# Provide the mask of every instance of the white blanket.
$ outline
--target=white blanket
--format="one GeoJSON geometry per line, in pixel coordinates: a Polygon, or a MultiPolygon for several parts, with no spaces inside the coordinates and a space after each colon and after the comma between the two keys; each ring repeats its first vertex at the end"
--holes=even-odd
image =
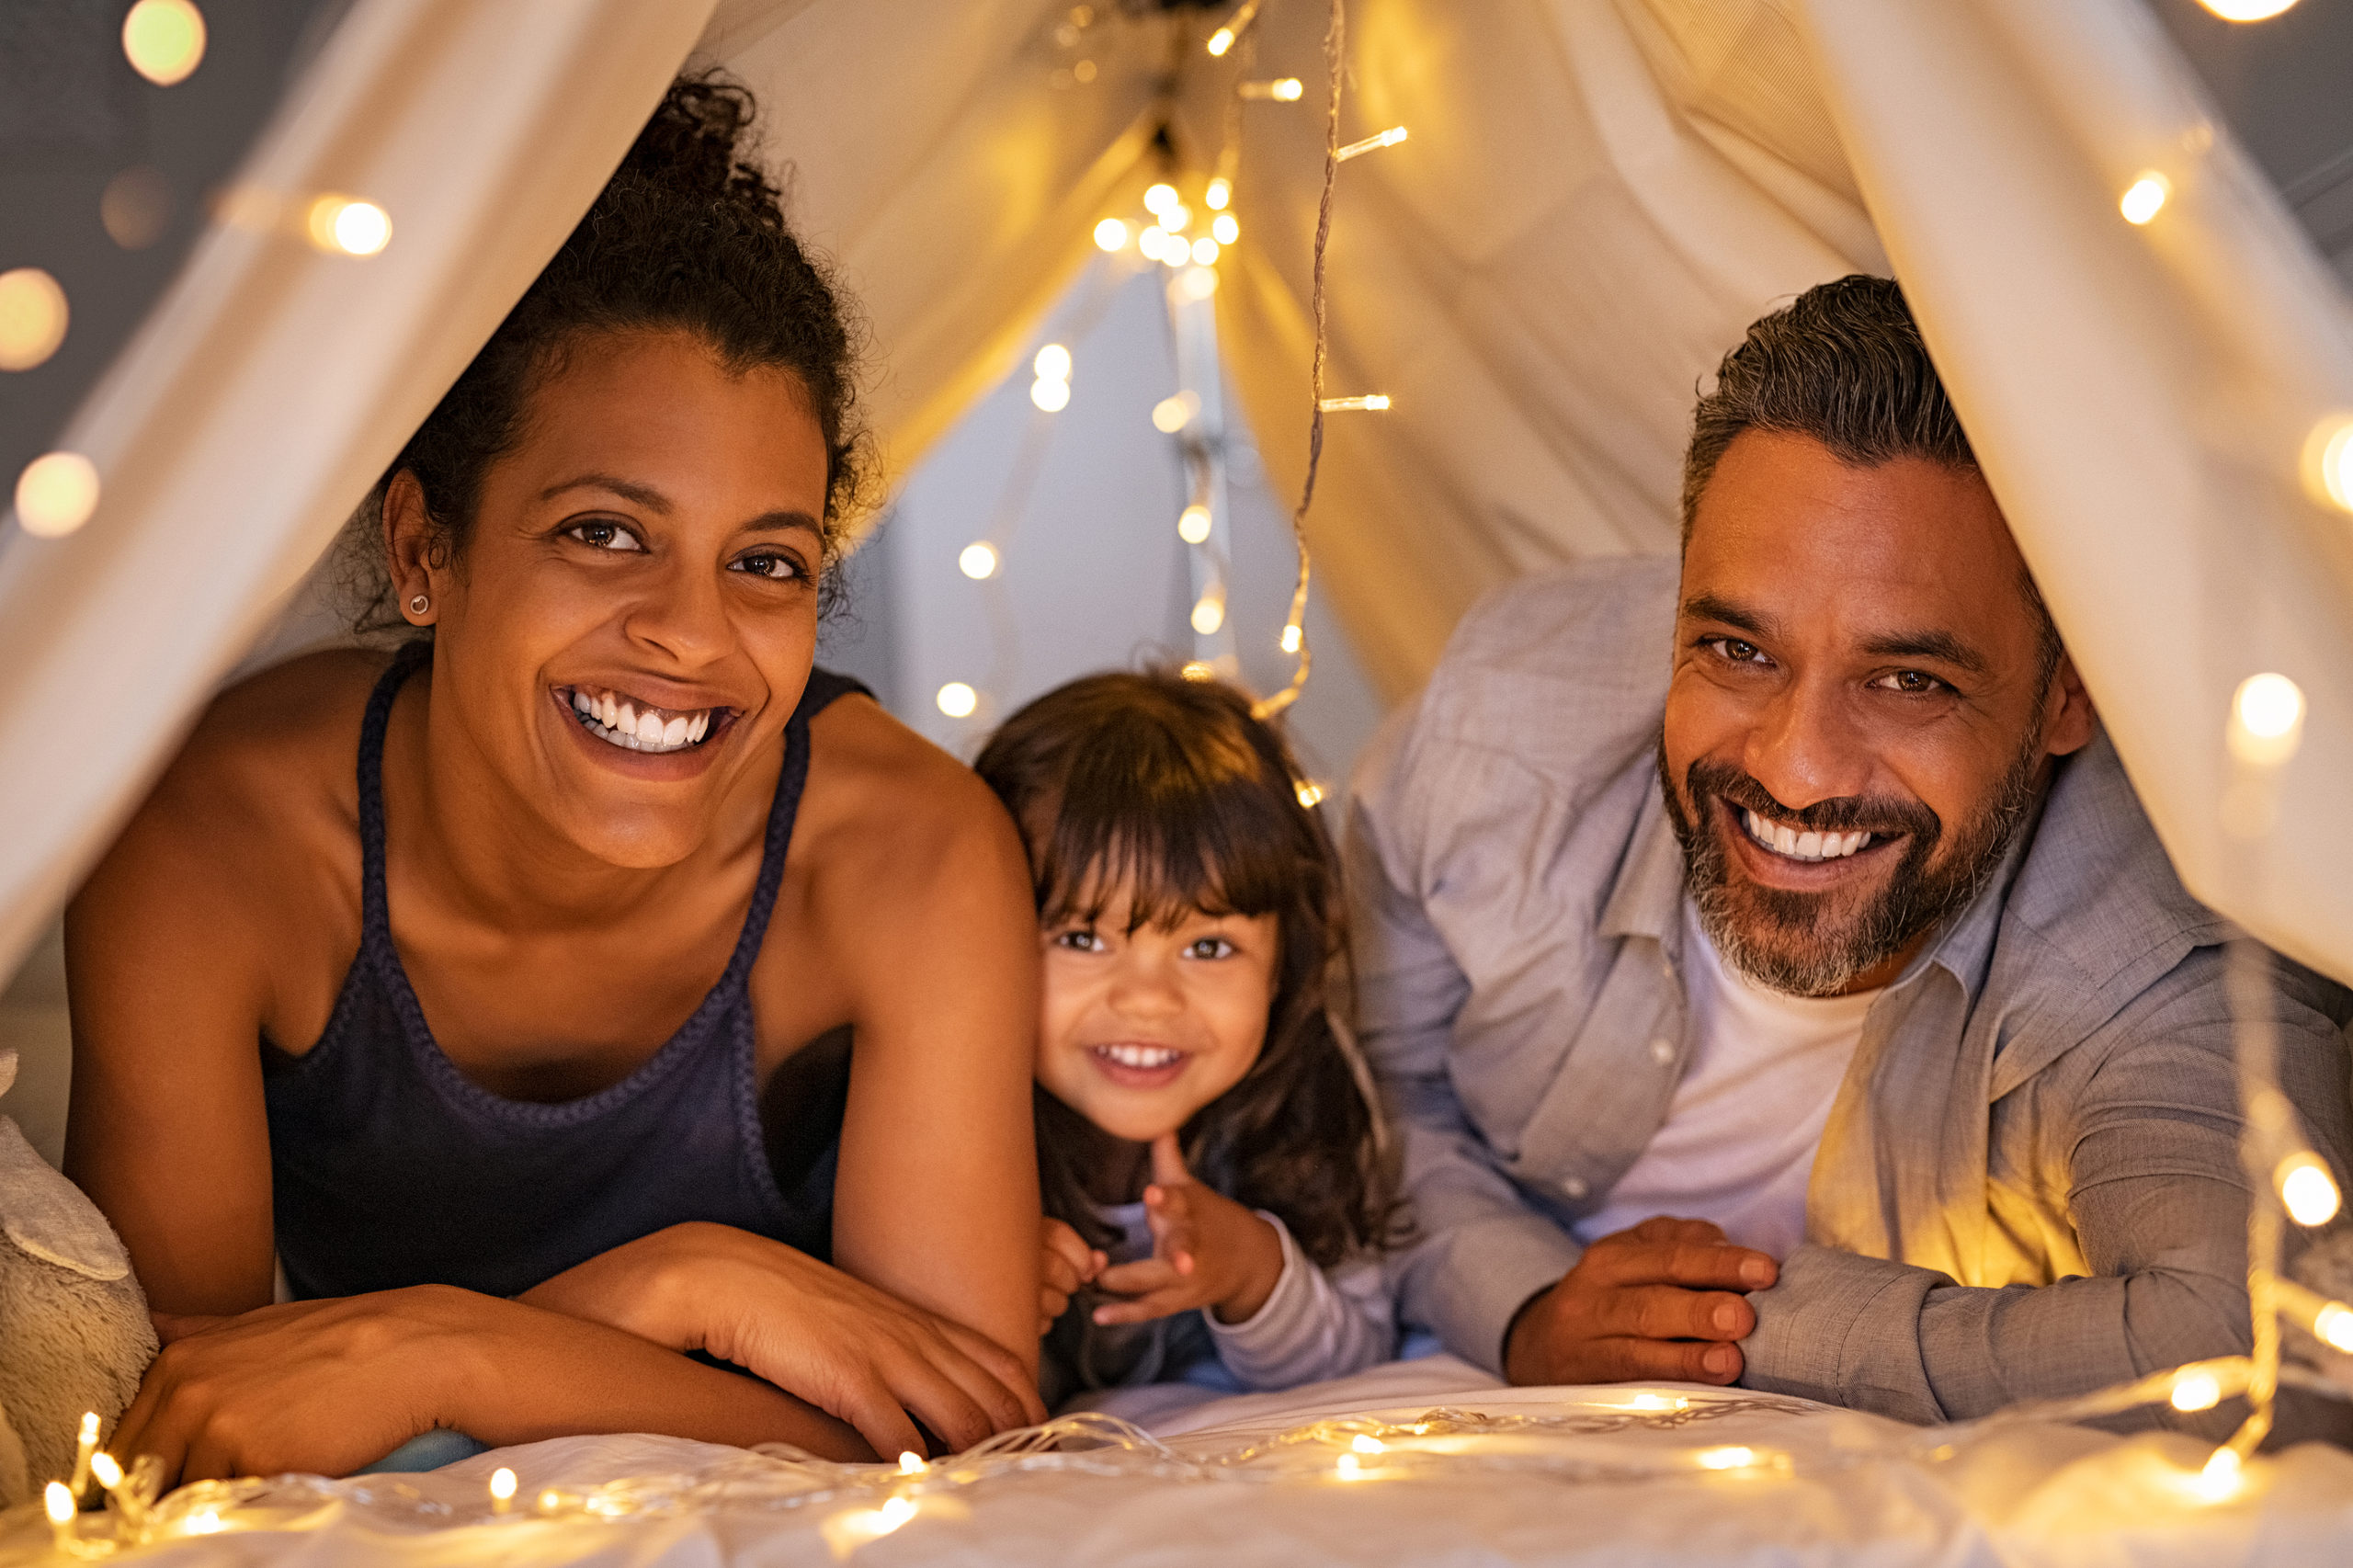
{"type": "MultiPolygon", "coordinates": [[[[2240,1483],[2217,1489],[2199,1478],[2209,1449],[2177,1435],[2120,1439],[2081,1429],[2021,1422],[1944,1442],[1944,1434],[1797,1402],[1685,1386],[1507,1390],[1443,1357],[1283,1394],[1218,1400],[1156,1415],[1159,1443],[934,1466],[908,1477],[889,1467],[814,1467],[685,1440],[633,1436],[565,1438],[486,1455],[428,1475],[330,1483],[297,1480],[184,1492],[165,1506],[183,1528],[220,1523],[224,1532],[153,1542],[129,1559],[195,1565],[324,1563],[437,1568],[451,1562],[693,1566],[867,1561],[876,1564],[1219,1563],[1222,1568],[1330,1563],[1630,1563],[2109,1564],[2321,1563],[2353,1559],[2353,1455],[2311,1444],[2252,1464],[2240,1483]],[[485,1483],[502,1465],[520,1478],[507,1514],[494,1514],[485,1483]],[[1341,1421],[1308,1440],[1267,1441],[1327,1417],[1341,1421]],[[1437,1406],[1467,1415],[1413,1428],[1437,1406]]],[[[0,1523],[0,1563],[34,1560],[49,1548],[46,1522],[22,1509],[0,1523]]]]}

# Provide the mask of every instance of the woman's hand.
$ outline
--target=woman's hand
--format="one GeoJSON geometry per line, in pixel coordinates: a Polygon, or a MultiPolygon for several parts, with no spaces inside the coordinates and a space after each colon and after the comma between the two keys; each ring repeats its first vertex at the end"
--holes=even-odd
{"type": "Polygon", "coordinates": [[[1154,1183],[1144,1192],[1148,1222],[1154,1239],[1154,1256],[1151,1259],[1103,1268],[1096,1279],[1103,1290],[1132,1299],[1097,1307],[1094,1321],[1106,1324],[1142,1322],[1196,1308],[1209,1308],[1222,1323],[1248,1320],[1263,1306],[1279,1280],[1283,1266],[1282,1244],[1273,1226],[1249,1210],[1194,1180],[1186,1167],[1174,1131],[1155,1140],[1152,1146],[1154,1183]]]}
{"type": "Polygon", "coordinates": [[[538,1286],[519,1299],[530,1304],[620,1328],[674,1350],[701,1350],[741,1368],[853,1426],[881,1456],[926,1451],[915,1419],[957,1451],[1008,1427],[1042,1421],[1046,1414],[1022,1362],[982,1334],[908,1304],[779,1243],[728,1226],[690,1221],[626,1244],[538,1286]]]}
{"type": "Polygon", "coordinates": [[[1068,1309],[1070,1299],[1079,1289],[1096,1279],[1108,1264],[1108,1256],[1088,1246],[1073,1227],[1063,1221],[1048,1216],[1043,1220],[1042,1255],[1040,1277],[1040,1337],[1043,1337],[1068,1309]]]}
{"type": "Polygon", "coordinates": [[[479,1349],[466,1292],[427,1287],[368,1296],[280,1304],[227,1318],[153,1314],[164,1346],[112,1437],[111,1449],[124,1459],[153,1453],[164,1462],[166,1483],[301,1470],[339,1476],[380,1459],[410,1438],[450,1419],[449,1394],[479,1349]]]}

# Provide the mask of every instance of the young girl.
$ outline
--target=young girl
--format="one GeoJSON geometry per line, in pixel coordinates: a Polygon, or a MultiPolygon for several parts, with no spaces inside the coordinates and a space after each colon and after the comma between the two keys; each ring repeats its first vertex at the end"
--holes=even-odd
{"type": "Polygon", "coordinates": [[[1336,858],[1281,742],[1232,687],[1166,674],[1112,673],[1076,680],[1030,703],[996,732],[974,766],[1012,812],[1029,848],[1045,959],[1037,1127],[1046,1218],[1041,1320],[1049,1403],[1091,1390],[1180,1380],[1234,1389],[1276,1389],[1344,1375],[1390,1358],[1395,1334],[1373,1252],[1386,1240],[1396,1203],[1369,1080],[1331,1015],[1330,978],[1341,949],[1336,858]]]}

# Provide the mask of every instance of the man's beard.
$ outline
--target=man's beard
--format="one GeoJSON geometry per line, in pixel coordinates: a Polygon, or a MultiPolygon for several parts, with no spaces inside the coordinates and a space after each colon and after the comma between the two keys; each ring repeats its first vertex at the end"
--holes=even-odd
{"type": "Polygon", "coordinates": [[[1920,934],[1967,907],[1990,879],[2038,796],[2044,754],[2040,736],[2031,731],[1984,808],[1960,827],[1943,858],[1936,855],[1945,824],[1919,801],[1841,797],[1792,812],[1738,767],[1701,759],[1691,764],[1685,781],[1699,822],[1692,822],[1670,775],[1663,736],[1656,761],[1665,804],[1684,858],[1686,888],[1704,931],[1726,963],[1761,985],[1789,994],[1813,998],[1835,994],[1900,952],[1920,934]],[[1881,891],[1850,914],[1835,913],[1842,892],[1805,892],[1732,881],[1711,797],[1807,831],[1870,833],[1876,837],[1908,835],[1901,858],[1881,891]]]}

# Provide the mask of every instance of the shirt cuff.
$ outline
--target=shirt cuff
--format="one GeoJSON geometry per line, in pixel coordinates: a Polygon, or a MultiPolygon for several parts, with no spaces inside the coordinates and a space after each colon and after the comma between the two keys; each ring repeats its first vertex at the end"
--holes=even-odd
{"type": "Polygon", "coordinates": [[[1402,1266],[1401,1308],[1407,1319],[1435,1332],[1449,1351],[1499,1378],[1504,1376],[1505,1336],[1515,1315],[1532,1296],[1554,1284],[1576,1264],[1584,1250],[1569,1233],[1540,1214],[1524,1210],[1460,1224],[1427,1240],[1407,1256],[1402,1266]]]}
{"type": "Polygon", "coordinates": [[[1343,1321],[1364,1316],[1358,1303],[1348,1299],[1300,1249],[1281,1220],[1270,1212],[1256,1210],[1277,1233],[1283,1262],[1279,1278],[1259,1309],[1248,1318],[1233,1324],[1222,1323],[1211,1310],[1199,1314],[1210,1328],[1221,1359],[1238,1381],[1252,1388],[1286,1387],[1341,1375],[1387,1356],[1394,1334],[1385,1326],[1343,1321]]]}
{"type": "Polygon", "coordinates": [[[1747,1296],[1756,1313],[1756,1326],[1742,1344],[1745,1366],[1739,1381],[1743,1387],[1839,1404],[1925,1426],[1946,1419],[1926,1370],[1921,1346],[1920,1312],[1929,1291],[1955,1283],[1941,1272],[1810,1244],[1795,1248],[1782,1263],[1776,1285],[1747,1296]]]}

